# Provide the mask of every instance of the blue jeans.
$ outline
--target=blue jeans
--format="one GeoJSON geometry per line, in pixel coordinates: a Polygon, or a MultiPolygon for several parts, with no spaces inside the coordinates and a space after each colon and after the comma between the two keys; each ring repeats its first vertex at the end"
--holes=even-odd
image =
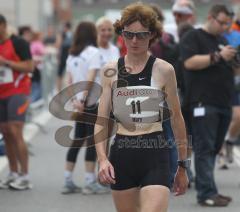
{"type": "MultiPolygon", "coordinates": [[[[231,108],[221,108],[213,106],[205,105],[205,116],[194,117],[191,114],[191,123],[193,143],[193,147],[195,155],[196,186],[197,194],[197,198],[199,202],[203,201],[213,196],[218,194],[217,187],[214,178],[214,170],[216,157],[220,150],[224,141],[224,138],[229,126],[231,118],[231,108]]],[[[194,106],[190,109],[193,115],[194,106]]]]}
{"type": "Polygon", "coordinates": [[[34,102],[38,100],[42,97],[42,93],[41,82],[32,82],[32,86],[31,97],[31,102],[34,102]]]}
{"type": "Polygon", "coordinates": [[[164,124],[162,124],[165,137],[167,140],[170,146],[171,146],[170,151],[170,156],[169,154],[170,160],[170,168],[171,174],[170,179],[171,185],[172,185],[174,181],[174,177],[177,170],[177,163],[178,155],[177,148],[174,141],[174,135],[172,129],[170,120],[167,120],[162,123],[164,124]]]}

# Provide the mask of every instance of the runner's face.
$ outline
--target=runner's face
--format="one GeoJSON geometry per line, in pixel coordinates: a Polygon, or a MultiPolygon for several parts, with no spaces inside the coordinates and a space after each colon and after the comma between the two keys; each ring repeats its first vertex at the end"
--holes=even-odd
{"type": "Polygon", "coordinates": [[[98,28],[98,34],[100,42],[108,43],[112,38],[113,34],[113,27],[111,23],[106,21],[107,22],[102,23],[98,28]]]}
{"type": "Polygon", "coordinates": [[[146,52],[147,51],[148,51],[149,46],[149,42],[152,37],[153,37],[151,33],[148,28],[144,27],[139,21],[137,21],[123,28],[123,36],[127,49],[129,53],[137,54],[146,52]],[[139,33],[139,36],[135,35],[131,38],[127,35],[130,34],[131,36],[131,32],[138,33],[139,33]],[[127,33],[124,33],[125,32],[127,33]]]}

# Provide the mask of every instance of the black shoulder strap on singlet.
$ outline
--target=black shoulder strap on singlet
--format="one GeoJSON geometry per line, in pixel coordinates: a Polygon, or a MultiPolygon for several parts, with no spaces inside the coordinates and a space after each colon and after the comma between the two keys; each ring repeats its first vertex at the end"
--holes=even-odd
{"type": "Polygon", "coordinates": [[[124,57],[120,57],[118,60],[118,75],[119,77],[119,72],[121,72],[125,70],[125,66],[124,57]]]}
{"type": "Polygon", "coordinates": [[[150,74],[151,77],[152,73],[153,65],[156,59],[157,58],[152,55],[150,55],[150,56],[145,67],[143,72],[148,72],[146,73],[150,74]]]}
{"type": "MultiPolygon", "coordinates": [[[[156,59],[157,58],[152,55],[150,55],[149,60],[148,58],[147,64],[146,64],[144,69],[143,72],[147,71],[151,71],[152,73],[152,68],[154,63],[156,59]]],[[[124,57],[120,57],[118,60],[118,72],[123,71],[125,70],[124,66],[125,67],[124,57]]]]}
{"type": "Polygon", "coordinates": [[[124,78],[124,76],[126,76],[127,72],[126,74],[125,66],[124,57],[120,57],[118,61],[118,66],[117,75],[118,73],[117,82],[117,87],[125,87],[129,84],[128,83],[124,78]]]}

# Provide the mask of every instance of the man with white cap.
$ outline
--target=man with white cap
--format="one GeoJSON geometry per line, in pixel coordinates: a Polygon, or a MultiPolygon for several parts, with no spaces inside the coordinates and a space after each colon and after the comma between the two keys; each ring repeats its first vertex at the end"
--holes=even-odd
{"type": "Polygon", "coordinates": [[[180,24],[184,23],[188,23],[192,25],[196,24],[195,23],[195,6],[193,1],[191,0],[176,0],[172,8],[172,10],[175,20],[176,25],[167,26],[165,27],[165,31],[169,32],[170,34],[174,35],[175,41],[179,41],[177,30],[180,24]]]}

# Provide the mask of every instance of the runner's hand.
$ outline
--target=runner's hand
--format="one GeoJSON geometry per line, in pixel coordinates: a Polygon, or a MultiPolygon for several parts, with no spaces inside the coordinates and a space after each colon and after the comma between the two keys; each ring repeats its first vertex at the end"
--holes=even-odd
{"type": "Polygon", "coordinates": [[[186,191],[188,187],[189,182],[187,174],[185,169],[180,167],[178,167],[177,173],[176,173],[174,181],[173,189],[175,196],[183,195],[186,191]]]}
{"type": "Polygon", "coordinates": [[[75,101],[74,99],[72,105],[73,103],[73,107],[75,110],[76,108],[78,112],[83,113],[84,109],[84,103],[83,103],[80,101],[76,99],[75,101]]]}
{"type": "Polygon", "coordinates": [[[109,161],[109,160],[105,159],[107,160],[100,161],[99,164],[99,171],[98,176],[100,183],[105,184],[114,184],[116,183],[115,178],[115,176],[114,169],[112,165],[109,161]]]}

